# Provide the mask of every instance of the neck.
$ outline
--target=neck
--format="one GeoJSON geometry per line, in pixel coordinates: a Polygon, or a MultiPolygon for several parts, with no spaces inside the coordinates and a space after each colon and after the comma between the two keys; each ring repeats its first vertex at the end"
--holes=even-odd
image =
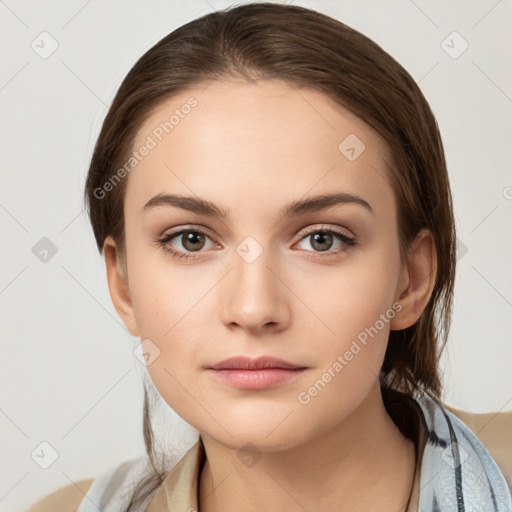
{"type": "Polygon", "coordinates": [[[342,422],[304,443],[283,451],[265,453],[257,463],[248,467],[240,463],[237,451],[223,445],[207,435],[201,435],[205,447],[206,459],[199,481],[199,504],[201,512],[270,511],[283,509],[292,512],[301,512],[305,510],[344,511],[356,512],[370,510],[401,512],[406,510],[414,480],[415,448],[413,441],[404,437],[385,409],[379,385],[375,384],[361,404],[342,422]]]}

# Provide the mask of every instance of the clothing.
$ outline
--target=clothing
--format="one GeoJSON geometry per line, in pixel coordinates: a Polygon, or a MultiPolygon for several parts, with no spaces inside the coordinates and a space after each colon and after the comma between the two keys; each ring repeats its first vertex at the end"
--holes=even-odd
{"type": "MultiPolygon", "coordinates": [[[[167,476],[163,483],[157,491],[145,512],[156,512],[180,510],[187,511],[200,511],[198,504],[198,495],[199,475],[205,461],[205,449],[200,437],[198,442],[191,448],[167,476]],[[179,482],[186,482],[186,486],[180,487],[179,482]]],[[[417,512],[420,484],[420,479],[421,459],[416,458],[416,464],[414,482],[407,512],[417,512]]],[[[423,440],[420,448],[420,452],[426,441],[426,430],[422,424],[420,427],[420,436],[423,440]]]]}
{"type": "Polygon", "coordinates": [[[512,512],[512,494],[504,476],[493,459],[478,438],[462,421],[439,402],[424,394],[416,398],[422,409],[426,422],[428,436],[423,455],[420,480],[420,492],[418,510],[422,512],[452,511],[456,512],[475,511],[498,512],[512,512]]]}
{"type": "MultiPolygon", "coordinates": [[[[427,395],[423,395],[416,400],[422,409],[424,421],[419,422],[417,452],[414,481],[407,512],[471,512],[475,511],[496,512],[512,512],[512,495],[503,475],[490,455],[475,435],[450,411],[427,395]]],[[[204,446],[200,438],[167,477],[157,491],[146,512],[156,512],[178,510],[195,510],[201,512],[197,502],[198,490],[198,478],[205,460],[204,446]],[[189,485],[180,486],[184,482],[189,485]]]]}
{"type": "MultiPolygon", "coordinates": [[[[487,450],[470,428],[445,406],[426,394],[419,394],[407,398],[414,403],[419,415],[414,436],[417,456],[414,481],[407,512],[512,512],[511,480],[508,485],[503,474],[487,450]]],[[[152,512],[200,510],[197,502],[199,478],[206,457],[201,437],[168,473],[164,481],[146,500],[139,511],[152,512]]],[[[130,489],[149,469],[144,457],[125,462],[94,479],[85,497],[76,512],[125,512],[131,496],[130,489]]],[[[509,464],[512,451],[509,443],[503,453],[508,454],[509,464]]],[[[71,512],[71,508],[61,508],[62,512],[71,512]]]]}

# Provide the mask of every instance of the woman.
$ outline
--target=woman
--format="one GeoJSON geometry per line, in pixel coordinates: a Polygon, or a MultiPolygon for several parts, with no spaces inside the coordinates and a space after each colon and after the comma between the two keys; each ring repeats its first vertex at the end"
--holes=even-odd
{"type": "Polygon", "coordinates": [[[95,479],[80,504],[79,512],[91,510],[200,510],[204,512],[242,510],[458,511],[463,510],[512,511],[512,502],[506,480],[493,458],[471,430],[442,404],[438,360],[449,330],[455,271],[455,230],[449,181],[440,134],[429,105],[410,75],[372,40],[336,20],[301,7],[258,2],[206,15],[173,31],[142,56],[124,79],[105,120],[93,154],[86,186],[86,200],[98,248],[105,257],[109,289],[117,311],[130,333],[140,338],[149,376],[161,399],[199,432],[199,440],[175,466],[154,448],[146,390],[144,436],[149,460],[133,460],[95,479]]]}

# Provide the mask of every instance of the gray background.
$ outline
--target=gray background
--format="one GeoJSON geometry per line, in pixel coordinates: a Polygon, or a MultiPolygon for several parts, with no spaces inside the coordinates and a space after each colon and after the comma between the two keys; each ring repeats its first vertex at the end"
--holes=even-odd
{"type": "MultiPolygon", "coordinates": [[[[0,105],[2,122],[0,126],[1,162],[0,217],[3,249],[0,256],[1,359],[0,412],[1,451],[0,512],[24,510],[30,503],[57,488],[95,475],[109,467],[143,452],[141,421],[142,414],[141,365],[132,353],[139,341],[128,334],[114,310],[108,291],[103,261],[96,250],[92,232],[82,208],[83,185],[93,146],[108,107],[120,83],[138,57],[174,28],[199,16],[233,3],[219,0],[165,1],[64,0],[43,2],[0,0],[0,105]],[[41,261],[39,251],[51,244],[58,250],[41,261]],[[52,449],[42,442],[49,443],[59,456],[46,470],[40,466],[51,461],[52,449]],[[45,55],[55,44],[59,45],[51,55],[45,55]]],[[[369,36],[400,62],[419,83],[438,120],[445,147],[454,196],[459,242],[458,266],[452,331],[443,362],[447,404],[474,412],[512,410],[512,264],[512,221],[511,126],[512,100],[511,46],[512,5],[510,1],[408,1],[324,1],[285,2],[314,8],[336,18],[369,36]]],[[[169,410],[164,418],[178,454],[182,454],[194,441],[194,430],[169,410]]]]}

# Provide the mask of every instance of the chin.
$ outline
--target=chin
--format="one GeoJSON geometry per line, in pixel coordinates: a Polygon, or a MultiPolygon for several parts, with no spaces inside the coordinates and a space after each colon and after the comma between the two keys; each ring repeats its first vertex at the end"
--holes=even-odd
{"type": "Polygon", "coordinates": [[[304,432],[300,432],[300,437],[294,437],[293,434],[300,430],[298,426],[290,425],[286,428],[282,425],[273,430],[276,426],[275,420],[266,425],[262,428],[255,425],[239,425],[234,422],[230,422],[229,434],[222,430],[221,432],[201,434],[203,438],[208,437],[221,444],[237,452],[242,451],[268,453],[277,452],[291,449],[307,441],[306,437],[304,432]]]}

